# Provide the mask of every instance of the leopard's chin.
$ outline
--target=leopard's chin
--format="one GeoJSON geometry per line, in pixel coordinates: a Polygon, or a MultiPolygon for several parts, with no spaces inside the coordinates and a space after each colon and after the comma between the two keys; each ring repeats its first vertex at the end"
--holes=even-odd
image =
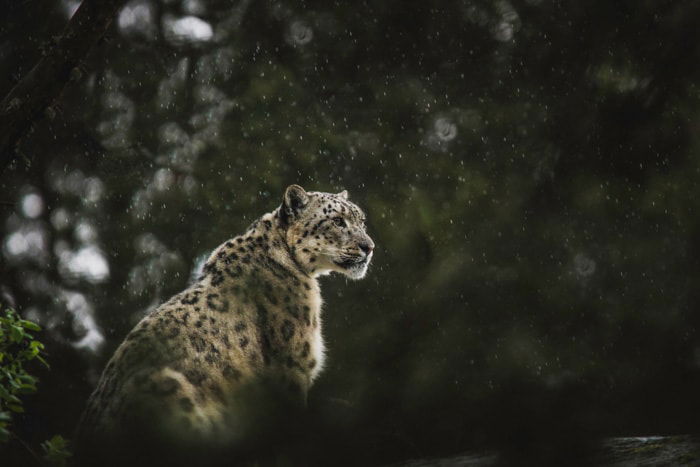
{"type": "Polygon", "coordinates": [[[357,280],[364,278],[367,272],[371,257],[367,257],[358,261],[357,259],[350,260],[334,261],[335,264],[341,268],[339,272],[340,272],[349,278],[357,280]]]}

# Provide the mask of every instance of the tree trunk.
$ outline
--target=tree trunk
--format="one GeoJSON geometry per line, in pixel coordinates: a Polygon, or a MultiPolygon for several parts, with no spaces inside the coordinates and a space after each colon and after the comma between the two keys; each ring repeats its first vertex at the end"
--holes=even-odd
{"type": "Polygon", "coordinates": [[[53,118],[54,112],[49,108],[60,95],[66,84],[71,81],[80,79],[82,75],[79,65],[91,48],[105,33],[117,11],[127,0],[84,0],[69,22],[61,36],[42,53],[42,57],[32,69],[8,94],[0,104],[0,173],[2,173],[16,156],[18,144],[31,126],[45,114],[49,118],[53,118]]]}

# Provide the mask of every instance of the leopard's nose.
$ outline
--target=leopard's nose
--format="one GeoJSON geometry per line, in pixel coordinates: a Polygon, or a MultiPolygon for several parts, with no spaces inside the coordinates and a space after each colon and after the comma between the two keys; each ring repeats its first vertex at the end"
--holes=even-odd
{"type": "Polygon", "coordinates": [[[368,255],[372,252],[374,248],[374,244],[371,242],[362,242],[359,244],[359,248],[367,255],[368,255]]]}

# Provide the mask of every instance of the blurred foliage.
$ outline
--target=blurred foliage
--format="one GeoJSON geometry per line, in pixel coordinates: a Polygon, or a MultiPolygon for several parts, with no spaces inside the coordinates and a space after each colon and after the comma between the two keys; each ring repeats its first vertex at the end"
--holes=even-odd
{"type": "Polygon", "coordinates": [[[50,439],[42,443],[41,446],[44,453],[44,459],[51,465],[62,467],[67,465],[72,455],[69,449],[69,442],[60,435],[55,435],[50,439]]]}
{"type": "Polygon", "coordinates": [[[2,312],[0,319],[0,442],[8,442],[10,435],[9,427],[12,420],[12,413],[24,413],[23,403],[19,396],[25,394],[32,394],[36,392],[37,378],[28,373],[25,368],[26,364],[35,359],[48,366],[47,362],[40,354],[44,347],[42,343],[36,340],[28,331],[40,331],[41,329],[36,323],[21,319],[13,309],[9,308],[2,312]]]}
{"type": "MultiPolygon", "coordinates": [[[[22,319],[13,308],[5,308],[0,316],[0,443],[7,443],[14,436],[23,451],[20,455],[32,456],[37,461],[36,455],[25,442],[10,430],[13,419],[13,414],[25,414],[24,401],[21,396],[37,393],[38,378],[28,373],[24,366],[37,359],[47,370],[50,366],[44,357],[44,345],[28,331],[37,332],[41,331],[41,327],[32,321],[22,319]]],[[[45,459],[50,465],[61,466],[67,465],[67,461],[72,455],[68,448],[68,441],[59,435],[55,435],[41,444],[45,459]]]]}
{"type": "MultiPolygon", "coordinates": [[[[578,4],[544,0],[487,0],[348,2],[133,0],[120,13],[107,37],[84,65],[88,76],[67,88],[55,119],[39,121],[20,149],[30,159],[0,180],[2,227],[1,293],[48,330],[54,368],[42,384],[64,391],[36,395],[36,414],[21,427],[26,435],[45,440],[49,433],[70,431],[107,357],[140,317],[186,285],[204,255],[279,203],[283,187],[296,182],[311,190],[347,190],[365,210],[378,251],[367,279],[358,283],[331,278],[323,281],[328,367],[310,393],[311,431],[328,453],[342,453],[348,463],[371,463],[458,451],[468,446],[489,445],[550,459],[585,450],[588,440],[601,434],[698,431],[700,379],[699,206],[700,3],[688,1],[595,1],[578,4]]],[[[0,25],[0,90],[3,94],[12,86],[11,76],[26,73],[40,54],[40,45],[62,29],[75,2],[66,0],[47,8],[42,2],[3,2],[14,20],[0,25]]]]}

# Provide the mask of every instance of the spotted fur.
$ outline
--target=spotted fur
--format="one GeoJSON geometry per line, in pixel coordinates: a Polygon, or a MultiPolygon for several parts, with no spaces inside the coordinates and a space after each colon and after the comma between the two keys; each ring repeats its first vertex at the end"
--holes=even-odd
{"type": "Polygon", "coordinates": [[[133,417],[167,428],[168,432],[190,437],[194,434],[209,437],[226,430],[239,388],[271,375],[281,386],[297,392],[303,398],[323,367],[324,345],[321,330],[321,297],[317,277],[335,271],[354,279],[363,278],[375,247],[365,230],[363,211],[348,200],[347,191],[337,194],[309,192],[293,184],[285,192],[281,206],[255,221],[244,234],[233,238],[216,248],[204,265],[201,277],[187,289],[173,297],[137,324],[109,361],[89,402],[81,424],[81,432],[114,433],[129,429],[133,417]]]}

